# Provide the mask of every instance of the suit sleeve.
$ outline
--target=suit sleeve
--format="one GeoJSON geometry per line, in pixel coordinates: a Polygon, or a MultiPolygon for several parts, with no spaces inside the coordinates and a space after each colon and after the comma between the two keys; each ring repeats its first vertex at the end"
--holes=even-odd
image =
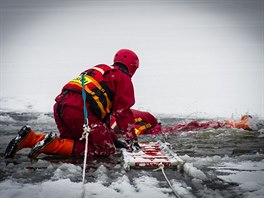
{"type": "Polygon", "coordinates": [[[128,75],[121,73],[124,75],[119,75],[115,77],[115,91],[113,105],[113,115],[116,119],[116,121],[121,133],[123,134],[125,139],[128,140],[132,139],[136,137],[134,126],[134,117],[132,112],[130,108],[134,105],[135,101],[133,84],[132,83],[131,78],[127,76],[128,75]]]}

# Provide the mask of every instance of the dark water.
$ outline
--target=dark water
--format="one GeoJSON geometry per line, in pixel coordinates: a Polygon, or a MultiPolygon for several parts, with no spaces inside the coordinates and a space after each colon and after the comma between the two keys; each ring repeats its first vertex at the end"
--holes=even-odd
{"type": "MultiPolygon", "coordinates": [[[[194,196],[195,197],[255,197],[262,196],[263,188],[253,189],[248,187],[248,183],[243,182],[249,174],[249,181],[259,185],[264,184],[264,181],[257,175],[264,176],[264,142],[263,129],[256,131],[248,131],[237,129],[214,129],[192,132],[176,133],[168,135],[145,135],[140,137],[138,141],[154,141],[161,140],[171,143],[173,149],[182,159],[186,161],[186,171],[182,172],[171,169],[165,169],[168,178],[173,182],[180,182],[182,186],[187,189],[189,193],[186,197],[194,196]],[[242,181],[238,182],[240,176],[242,181]],[[246,186],[246,190],[242,188],[246,186]]],[[[17,182],[33,184],[49,180],[54,180],[54,174],[64,163],[68,163],[78,165],[82,168],[83,159],[54,157],[45,155],[41,155],[39,160],[33,161],[27,158],[28,148],[18,152],[14,160],[4,160],[4,151],[9,141],[15,136],[17,132],[23,125],[28,124],[37,132],[47,133],[51,131],[57,132],[52,113],[28,113],[0,112],[0,156],[1,160],[0,167],[0,183],[9,179],[17,182]]],[[[96,182],[97,178],[93,173],[103,165],[107,170],[107,178],[104,184],[105,186],[109,185],[115,180],[123,174],[126,174],[131,181],[135,178],[142,176],[144,174],[158,179],[160,187],[168,187],[164,177],[160,171],[154,172],[151,170],[131,170],[127,172],[123,170],[123,158],[120,150],[116,154],[107,158],[88,158],[86,178],[87,182],[96,182]]],[[[67,174],[61,175],[60,178],[68,178],[73,182],[80,182],[82,179],[81,171],[73,173],[66,170],[67,174]]],[[[163,125],[168,125],[190,121],[186,119],[169,118],[163,117],[160,119],[163,125]]],[[[173,193],[169,193],[173,198],[173,193]]]]}

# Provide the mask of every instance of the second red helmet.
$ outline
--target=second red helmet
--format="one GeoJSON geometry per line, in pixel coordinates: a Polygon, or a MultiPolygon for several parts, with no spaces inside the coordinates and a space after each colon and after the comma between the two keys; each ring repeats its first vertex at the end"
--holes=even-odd
{"type": "Polygon", "coordinates": [[[121,49],[115,54],[114,59],[114,63],[120,63],[126,66],[128,70],[130,76],[133,76],[136,70],[138,69],[139,65],[139,60],[137,55],[132,51],[128,49],[121,49]]]}

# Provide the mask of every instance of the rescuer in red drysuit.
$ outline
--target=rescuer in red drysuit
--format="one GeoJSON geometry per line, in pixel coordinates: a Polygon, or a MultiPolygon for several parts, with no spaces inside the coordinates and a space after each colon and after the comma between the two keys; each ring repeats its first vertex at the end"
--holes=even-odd
{"type": "MultiPolygon", "coordinates": [[[[129,109],[135,103],[134,90],[131,78],[139,67],[139,60],[137,56],[133,51],[126,49],[121,49],[115,54],[113,66],[103,65],[98,65],[83,72],[84,76],[84,87],[87,97],[86,106],[87,106],[89,126],[91,130],[89,135],[88,148],[88,155],[101,155],[106,156],[114,153],[116,149],[115,144],[120,146],[120,142],[115,134],[110,131],[110,115],[114,116],[121,133],[122,133],[130,148],[139,149],[135,132],[133,112],[129,109]],[[94,79],[101,74],[102,80],[94,79]]],[[[82,136],[83,131],[84,117],[84,103],[81,91],[82,89],[81,75],[68,83],[63,87],[62,92],[55,98],[56,102],[54,106],[54,116],[60,135],[58,138],[54,133],[44,134],[36,134],[30,127],[25,126],[19,131],[17,136],[9,143],[5,153],[5,158],[13,157],[18,150],[28,147],[32,148],[29,157],[37,157],[40,153],[51,154],[56,154],[68,156],[84,156],[85,142],[78,139],[82,136]]]]}

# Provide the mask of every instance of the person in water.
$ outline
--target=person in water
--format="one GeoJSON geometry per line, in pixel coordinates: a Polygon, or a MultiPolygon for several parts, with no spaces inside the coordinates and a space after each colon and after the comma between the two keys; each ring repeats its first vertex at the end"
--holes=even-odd
{"type": "MultiPolygon", "coordinates": [[[[235,128],[247,130],[254,130],[257,128],[256,127],[253,120],[251,115],[243,115],[240,120],[234,121],[236,120],[225,120],[221,122],[217,121],[212,121],[202,122],[194,121],[187,123],[182,124],[178,124],[171,126],[167,126],[166,128],[162,128],[161,123],[157,121],[157,119],[151,113],[143,111],[132,109],[135,121],[135,131],[137,136],[139,136],[145,134],[162,134],[179,132],[192,131],[196,131],[206,129],[214,128],[214,129],[227,127],[225,128],[235,128]]],[[[111,126],[117,133],[119,130],[115,122],[114,116],[111,120],[111,126]]]]}
{"type": "Polygon", "coordinates": [[[169,126],[163,130],[162,129],[162,133],[182,132],[187,131],[194,131],[213,128],[215,129],[220,128],[234,128],[248,130],[255,130],[256,127],[253,120],[251,115],[243,115],[240,120],[232,120],[216,121],[212,121],[202,122],[194,121],[184,124],[178,124],[174,126],[169,126]]]}

